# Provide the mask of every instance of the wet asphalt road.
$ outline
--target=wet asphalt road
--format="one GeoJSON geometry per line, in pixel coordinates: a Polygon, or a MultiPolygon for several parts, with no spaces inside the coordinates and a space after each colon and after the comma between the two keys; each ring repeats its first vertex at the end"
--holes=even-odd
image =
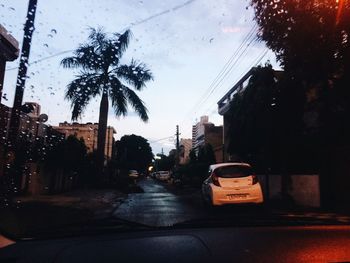
{"type": "Polygon", "coordinates": [[[175,224],[187,224],[187,226],[196,226],[212,224],[219,225],[256,225],[297,224],[306,225],[323,222],[344,223],[350,224],[350,215],[342,215],[323,211],[287,210],[283,208],[260,207],[252,205],[239,205],[225,206],[213,209],[209,209],[203,205],[199,189],[190,188],[178,189],[168,184],[159,182],[150,178],[145,178],[137,183],[143,189],[144,193],[135,193],[129,194],[122,204],[114,211],[113,216],[118,218],[151,226],[162,227],[171,226],[175,224]]]}
{"type": "Polygon", "coordinates": [[[181,193],[176,193],[168,189],[165,185],[150,178],[145,178],[137,184],[143,189],[144,193],[135,193],[129,194],[127,198],[114,212],[113,216],[123,219],[135,222],[139,222],[147,225],[156,226],[170,226],[177,223],[192,219],[201,218],[205,216],[206,212],[200,204],[200,195],[198,190],[193,190],[181,193]]]}

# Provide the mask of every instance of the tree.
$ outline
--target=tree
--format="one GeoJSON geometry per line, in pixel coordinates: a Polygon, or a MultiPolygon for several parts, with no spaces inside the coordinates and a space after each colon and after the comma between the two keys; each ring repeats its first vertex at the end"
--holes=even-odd
{"type": "Polygon", "coordinates": [[[312,0],[304,1],[298,0],[282,1],[250,0],[255,12],[255,19],[259,26],[259,38],[264,41],[269,48],[274,51],[285,72],[285,77],[296,84],[296,88],[303,91],[306,101],[298,106],[305,109],[306,116],[305,129],[313,135],[317,132],[321,142],[326,142],[325,138],[333,137],[341,145],[345,141],[350,145],[350,123],[347,117],[350,112],[350,90],[348,86],[350,79],[350,1],[344,0],[337,1],[333,0],[316,1],[312,0]],[[341,135],[338,130],[345,130],[341,135]],[[312,115],[314,120],[308,117],[312,115]]]}
{"type": "MultiPolygon", "coordinates": [[[[238,156],[244,160],[250,162],[256,166],[258,157],[262,153],[267,156],[266,151],[274,151],[271,148],[271,142],[272,128],[276,126],[274,113],[277,109],[281,109],[281,104],[277,94],[277,83],[275,79],[275,73],[271,65],[267,64],[264,68],[260,66],[254,69],[250,78],[248,84],[244,90],[239,90],[231,102],[228,114],[228,134],[229,140],[228,151],[231,155],[238,156]]],[[[274,141],[279,140],[275,136],[274,141]]],[[[277,134],[282,135],[283,133],[277,134]]]]}
{"type": "Polygon", "coordinates": [[[116,154],[115,158],[118,167],[129,170],[134,169],[140,171],[138,172],[143,172],[147,171],[149,165],[152,163],[153,157],[152,149],[149,144],[147,140],[141,136],[133,135],[127,135],[123,136],[120,140],[116,142],[116,154]]]}
{"type": "Polygon", "coordinates": [[[350,90],[347,86],[350,82],[350,1],[346,0],[326,0],[322,1],[310,0],[284,0],[280,1],[258,0],[251,0],[251,4],[254,8],[255,18],[259,26],[259,31],[258,35],[275,54],[284,69],[285,79],[294,82],[294,89],[303,92],[304,102],[296,104],[303,112],[303,125],[302,129],[305,144],[300,146],[309,151],[310,156],[316,155],[320,156],[317,163],[320,172],[321,192],[332,192],[329,196],[325,196],[324,201],[340,203],[350,201],[350,196],[340,191],[342,185],[350,183],[350,178],[343,176],[349,171],[350,155],[350,122],[348,117],[350,113],[350,90]],[[336,172],[333,167],[337,167],[336,172]],[[334,195],[338,195],[337,200],[334,195]]]}
{"type": "Polygon", "coordinates": [[[259,38],[264,41],[269,48],[274,51],[281,64],[287,72],[308,82],[308,84],[337,78],[341,75],[345,75],[349,69],[350,63],[350,47],[349,43],[350,25],[350,1],[344,0],[337,1],[333,0],[325,0],[321,1],[309,0],[284,0],[280,1],[260,0],[250,0],[255,12],[255,19],[259,26],[259,38]]]}
{"type": "Polygon", "coordinates": [[[160,171],[168,171],[173,169],[175,165],[176,155],[176,150],[174,151],[170,151],[168,156],[163,154],[156,154],[161,158],[155,160],[155,165],[159,172],[160,171]]]}
{"type": "Polygon", "coordinates": [[[129,65],[121,64],[120,61],[129,44],[132,34],[130,30],[126,30],[123,34],[115,33],[110,37],[100,28],[98,29],[92,29],[86,43],[81,45],[74,51],[74,55],[63,59],[60,63],[66,68],[79,68],[81,71],[72,82],[68,84],[66,92],[66,99],[71,100],[72,114],[72,120],[76,120],[83,112],[90,101],[96,97],[101,97],[99,113],[98,138],[97,145],[98,166],[101,172],[103,170],[104,160],[104,150],[105,146],[109,101],[110,100],[116,116],[123,116],[127,115],[128,107],[128,102],[145,123],[148,119],[147,108],[132,88],[138,91],[142,90],[147,82],[153,79],[152,73],[144,63],[132,59],[129,65]]]}
{"type": "Polygon", "coordinates": [[[211,144],[207,144],[199,148],[198,157],[198,161],[199,163],[203,163],[208,165],[215,164],[216,162],[215,154],[213,148],[211,144]]]}
{"type": "Polygon", "coordinates": [[[82,138],[78,139],[76,136],[70,135],[64,140],[60,140],[51,146],[50,146],[46,157],[43,161],[45,166],[49,169],[61,169],[66,172],[70,172],[78,174],[82,173],[82,169],[84,168],[84,162],[86,161],[87,153],[87,148],[83,139],[82,138]]]}
{"type": "Polygon", "coordinates": [[[194,149],[191,149],[189,153],[189,163],[193,163],[197,162],[197,157],[196,153],[194,149]]]}

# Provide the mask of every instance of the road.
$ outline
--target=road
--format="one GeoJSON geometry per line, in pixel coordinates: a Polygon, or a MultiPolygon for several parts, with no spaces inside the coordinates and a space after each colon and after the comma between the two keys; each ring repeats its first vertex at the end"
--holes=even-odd
{"type": "Polygon", "coordinates": [[[129,194],[127,199],[122,203],[114,213],[113,216],[135,222],[139,222],[147,225],[158,226],[169,226],[180,222],[205,216],[205,212],[199,203],[200,201],[200,196],[198,191],[192,191],[179,194],[171,191],[162,184],[150,178],[145,178],[137,184],[143,189],[144,193],[135,193],[129,194]]]}
{"type": "Polygon", "coordinates": [[[200,193],[198,189],[189,188],[180,190],[170,185],[156,181],[150,178],[145,178],[137,183],[143,189],[144,193],[135,193],[129,194],[122,204],[114,211],[113,216],[122,219],[147,225],[163,227],[181,223],[188,221],[188,224],[198,225],[202,224],[215,223],[216,225],[235,224],[251,225],[260,224],[267,225],[299,223],[300,224],[311,224],[325,220],[335,223],[350,223],[350,216],[337,214],[328,212],[321,212],[316,210],[310,211],[301,210],[301,211],[271,208],[264,208],[253,206],[226,206],[215,209],[209,209],[202,204],[200,193]]]}

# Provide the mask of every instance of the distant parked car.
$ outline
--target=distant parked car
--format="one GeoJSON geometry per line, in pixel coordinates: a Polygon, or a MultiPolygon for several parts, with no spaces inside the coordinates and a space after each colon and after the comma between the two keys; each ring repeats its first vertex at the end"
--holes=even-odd
{"type": "Polygon", "coordinates": [[[129,177],[134,178],[135,178],[135,179],[139,177],[139,175],[137,171],[135,170],[130,170],[129,173],[129,177]]]}
{"type": "Polygon", "coordinates": [[[168,171],[159,171],[156,176],[157,179],[161,181],[166,181],[170,179],[170,172],[168,171]]]}
{"type": "Polygon", "coordinates": [[[246,163],[222,163],[209,166],[208,177],[202,184],[202,194],[205,201],[210,204],[215,206],[218,205],[242,203],[255,203],[259,204],[263,203],[263,195],[261,186],[256,175],[253,174],[251,166],[246,163]]]}

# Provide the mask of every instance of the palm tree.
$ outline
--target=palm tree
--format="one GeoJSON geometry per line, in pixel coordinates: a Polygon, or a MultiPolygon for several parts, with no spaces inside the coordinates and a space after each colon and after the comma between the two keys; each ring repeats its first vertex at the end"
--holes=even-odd
{"type": "Polygon", "coordinates": [[[91,100],[96,97],[101,97],[99,115],[97,153],[99,171],[103,171],[104,161],[104,152],[106,136],[109,102],[110,101],[116,116],[127,116],[128,108],[129,103],[135,111],[145,123],[148,119],[147,108],[132,88],[139,91],[144,88],[147,81],[153,80],[152,74],[145,64],[132,59],[129,65],[121,64],[120,61],[129,44],[132,34],[130,30],[126,30],[123,34],[115,33],[111,36],[107,35],[101,28],[98,29],[91,29],[87,42],[81,45],[74,51],[73,56],[65,58],[61,61],[61,65],[65,68],[81,69],[79,73],[73,81],[68,84],[65,96],[67,100],[71,101],[72,113],[72,120],[76,120],[83,112],[91,100]]]}

